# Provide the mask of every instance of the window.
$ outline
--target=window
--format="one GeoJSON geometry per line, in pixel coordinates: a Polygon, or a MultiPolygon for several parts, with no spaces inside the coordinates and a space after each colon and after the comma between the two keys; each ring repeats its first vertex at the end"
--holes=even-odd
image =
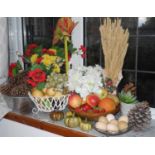
{"type": "MultiPolygon", "coordinates": [[[[137,95],[139,100],[148,100],[151,107],[155,107],[155,64],[154,66],[155,58],[155,18],[150,18],[126,17],[122,19],[122,26],[129,29],[130,34],[128,51],[125,60],[123,68],[123,78],[119,85],[118,90],[120,91],[126,82],[133,81],[137,87],[137,95]]],[[[93,65],[98,64],[104,67],[104,58],[101,45],[100,38],[99,25],[100,27],[101,21],[105,18],[93,17],[88,17],[84,18],[78,18],[73,20],[78,20],[79,23],[73,35],[73,41],[77,48],[83,42],[82,37],[84,32],[84,43],[88,49],[88,53],[87,57],[84,61],[84,65],[93,65]],[[77,41],[80,40],[80,43],[77,41]],[[84,27],[81,26],[84,25],[84,27]]],[[[28,43],[35,42],[40,43],[47,47],[51,46],[52,37],[53,35],[53,31],[59,18],[57,17],[45,17],[47,18],[39,17],[33,17],[29,18],[22,18],[23,36],[24,45],[27,45],[28,43]]],[[[80,60],[76,60],[77,63],[80,60]]]]}
{"type": "MultiPolygon", "coordinates": [[[[24,47],[28,44],[34,42],[42,45],[47,48],[51,47],[52,43],[53,35],[57,22],[60,17],[25,17],[23,18],[22,19],[22,27],[23,33],[22,31],[23,37],[23,43],[24,47]]],[[[74,22],[78,22],[78,24],[73,31],[72,36],[72,42],[73,40],[74,47],[79,48],[81,44],[82,46],[83,44],[83,17],[72,17],[72,19],[74,22]]],[[[80,57],[74,57],[72,62],[72,66],[75,65],[73,66],[83,65],[83,59],[80,57]]]]}
{"type": "MultiPolygon", "coordinates": [[[[137,87],[137,95],[139,100],[147,100],[151,103],[150,104],[151,107],[155,107],[155,52],[155,18],[150,18],[124,17],[126,18],[121,18],[122,20],[122,26],[129,29],[130,36],[129,41],[129,45],[123,68],[123,79],[120,83],[118,89],[119,91],[123,87],[125,83],[129,81],[133,81],[137,87]]],[[[93,65],[98,64],[104,67],[104,63],[102,49],[100,40],[100,36],[99,27],[101,23],[101,21],[105,18],[93,17],[89,17],[84,19],[84,28],[85,44],[88,48],[88,53],[87,57],[85,61],[85,65],[93,65]]]]}
{"type": "Polygon", "coordinates": [[[23,37],[24,45],[26,45],[33,42],[40,44],[41,44],[46,47],[51,47],[52,42],[52,38],[53,34],[57,21],[60,18],[58,17],[24,17],[26,18],[22,18],[23,32],[23,37]]]}

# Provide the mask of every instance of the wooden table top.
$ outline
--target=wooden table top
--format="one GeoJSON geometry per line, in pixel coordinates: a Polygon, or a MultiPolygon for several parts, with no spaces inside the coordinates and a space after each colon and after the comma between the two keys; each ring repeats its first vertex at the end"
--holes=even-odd
{"type": "Polygon", "coordinates": [[[18,114],[14,112],[9,112],[4,118],[14,121],[24,124],[40,129],[46,131],[57,134],[62,136],[69,137],[93,137],[93,135],[78,131],[74,130],[75,129],[65,128],[65,127],[54,124],[53,124],[30,117],[27,116],[22,114],[18,114]]]}

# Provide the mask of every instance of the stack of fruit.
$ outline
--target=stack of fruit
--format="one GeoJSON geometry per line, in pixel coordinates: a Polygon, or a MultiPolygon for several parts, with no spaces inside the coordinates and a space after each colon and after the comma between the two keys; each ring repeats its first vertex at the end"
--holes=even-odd
{"type": "Polygon", "coordinates": [[[48,76],[46,82],[45,88],[41,89],[33,88],[31,92],[32,94],[32,96],[37,97],[50,97],[59,98],[67,94],[68,94],[67,85],[66,87],[67,83],[67,78],[66,74],[50,73],[52,74],[48,76]]]}
{"type": "Polygon", "coordinates": [[[96,130],[104,133],[112,134],[116,134],[120,133],[125,132],[128,130],[128,116],[125,116],[125,115],[118,118],[118,120],[116,120],[115,116],[111,114],[109,114],[105,117],[103,116],[99,117],[98,122],[96,122],[95,126],[96,130]]]}
{"type": "Polygon", "coordinates": [[[33,88],[31,92],[32,94],[32,96],[37,97],[52,97],[59,98],[63,96],[62,92],[58,91],[56,91],[52,88],[45,88],[42,90],[36,89],[38,88],[33,88]]]}
{"type": "Polygon", "coordinates": [[[115,95],[109,94],[107,90],[103,88],[98,94],[92,93],[87,96],[85,100],[81,98],[78,94],[74,93],[69,97],[69,109],[77,114],[82,117],[85,117],[92,120],[97,120],[100,115],[105,115],[109,113],[114,113],[118,112],[119,102],[119,100],[117,96],[115,95]]]}
{"type": "Polygon", "coordinates": [[[34,87],[29,94],[29,96],[36,106],[39,111],[47,112],[56,111],[54,110],[58,111],[60,110],[60,111],[64,110],[68,103],[68,99],[69,95],[67,87],[67,78],[66,74],[55,73],[51,73],[48,77],[47,75],[47,79],[44,85],[39,87],[34,87]]]}

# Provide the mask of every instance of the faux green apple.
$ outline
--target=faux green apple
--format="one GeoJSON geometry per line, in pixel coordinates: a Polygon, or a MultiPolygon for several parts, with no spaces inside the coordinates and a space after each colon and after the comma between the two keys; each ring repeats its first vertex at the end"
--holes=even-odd
{"type": "Polygon", "coordinates": [[[103,88],[99,90],[98,95],[100,99],[103,99],[107,97],[108,93],[109,92],[105,89],[103,88]]]}

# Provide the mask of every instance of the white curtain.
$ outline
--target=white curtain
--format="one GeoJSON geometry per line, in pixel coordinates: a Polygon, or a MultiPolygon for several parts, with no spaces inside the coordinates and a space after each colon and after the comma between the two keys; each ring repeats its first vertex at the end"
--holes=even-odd
{"type": "Polygon", "coordinates": [[[23,52],[23,47],[22,38],[23,40],[22,35],[22,24],[21,17],[8,17],[8,25],[9,33],[8,31],[9,39],[9,52],[10,58],[9,63],[12,63],[17,61],[18,57],[16,53],[17,53],[17,50],[22,56],[23,52]]]}
{"type": "Polygon", "coordinates": [[[0,84],[7,80],[8,72],[8,31],[7,22],[7,18],[5,17],[0,17],[0,84]]]}

